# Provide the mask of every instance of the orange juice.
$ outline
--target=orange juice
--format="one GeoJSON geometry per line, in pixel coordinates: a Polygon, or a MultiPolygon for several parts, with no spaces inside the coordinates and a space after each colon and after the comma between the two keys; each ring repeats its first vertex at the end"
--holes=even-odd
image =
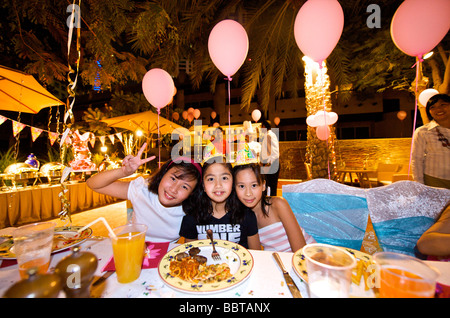
{"type": "Polygon", "coordinates": [[[139,277],[145,250],[145,232],[132,232],[128,233],[117,235],[117,239],[113,239],[112,242],[115,266],[117,274],[117,278],[120,283],[128,283],[134,281],[139,277]]]}
{"type": "Polygon", "coordinates": [[[24,263],[20,264],[19,265],[19,273],[21,278],[23,279],[27,279],[28,275],[27,271],[31,268],[37,268],[37,273],[40,274],[46,274],[48,270],[50,261],[50,259],[43,258],[39,258],[37,259],[33,259],[24,263]]]}
{"type": "Polygon", "coordinates": [[[430,298],[434,297],[435,291],[435,282],[433,281],[427,280],[420,276],[410,272],[402,268],[388,267],[381,267],[380,272],[380,297],[387,298],[430,298]]]}

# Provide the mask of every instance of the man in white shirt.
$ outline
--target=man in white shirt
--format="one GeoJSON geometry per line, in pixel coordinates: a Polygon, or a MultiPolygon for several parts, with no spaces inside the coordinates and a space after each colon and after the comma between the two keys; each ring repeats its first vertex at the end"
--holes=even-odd
{"type": "Polygon", "coordinates": [[[427,124],[415,130],[413,137],[412,162],[412,168],[415,180],[426,185],[446,188],[450,189],[450,100],[450,96],[445,94],[439,94],[430,98],[426,106],[426,113],[431,121],[427,124]]]}
{"type": "Polygon", "coordinates": [[[269,121],[263,119],[261,126],[260,137],[261,143],[261,147],[260,160],[263,165],[262,173],[265,174],[266,180],[266,184],[268,188],[267,195],[273,196],[277,196],[277,186],[279,175],[280,168],[279,153],[279,145],[278,132],[278,128],[275,134],[271,129],[271,125],[269,121]]]}

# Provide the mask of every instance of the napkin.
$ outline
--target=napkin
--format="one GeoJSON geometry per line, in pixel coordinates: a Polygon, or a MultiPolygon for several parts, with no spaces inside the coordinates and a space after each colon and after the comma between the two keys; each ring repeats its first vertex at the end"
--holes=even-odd
{"type": "MultiPolygon", "coordinates": [[[[142,269],[151,268],[156,268],[163,256],[167,253],[168,247],[170,243],[168,242],[157,243],[153,242],[146,242],[146,249],[142,265],[142,269]]],[[[106,265],[102,268],[102,272],[109,271],[115,271],[115,265],[113,255],[106,265]]]]}

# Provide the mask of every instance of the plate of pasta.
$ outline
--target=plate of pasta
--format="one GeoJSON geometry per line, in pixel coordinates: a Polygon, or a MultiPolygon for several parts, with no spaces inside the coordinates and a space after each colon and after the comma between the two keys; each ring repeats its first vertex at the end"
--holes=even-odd
{"type": "Polygon", "coordinates": [[[212,259],[211,255],[212,251],[211,240],[199,240],[179,245],[169,251],[161,260],[158,266],[159,275],[166,284],[171,287],[184,292],[193,293],[213,293],[222,291],[233,288],[245,281],[251,274],[253,267],[253,257],[247,249],[236,243],[222,240],[214,240],[215,245],[217,252],[221,255],[221,260],[217,261],[212,259]]]}

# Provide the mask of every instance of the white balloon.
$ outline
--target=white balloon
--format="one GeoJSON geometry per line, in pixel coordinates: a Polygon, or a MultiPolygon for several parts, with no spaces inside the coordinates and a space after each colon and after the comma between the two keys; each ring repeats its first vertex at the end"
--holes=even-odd
{"type": "Polygon", "coordinates": [[[260,110],[256,109],[254,111],[253,109],[252,116],[251,114],[253,120],[256,122],[261,118],[261,114],[260,110]]]}
{"type": "Polygon", "coordinates": [[[421,105],[426,106],[427,103],[430,98],[435,95],[440,93],[435,89],[426,89],[420,93],[419,98],[418,98],[421,105]]]}

